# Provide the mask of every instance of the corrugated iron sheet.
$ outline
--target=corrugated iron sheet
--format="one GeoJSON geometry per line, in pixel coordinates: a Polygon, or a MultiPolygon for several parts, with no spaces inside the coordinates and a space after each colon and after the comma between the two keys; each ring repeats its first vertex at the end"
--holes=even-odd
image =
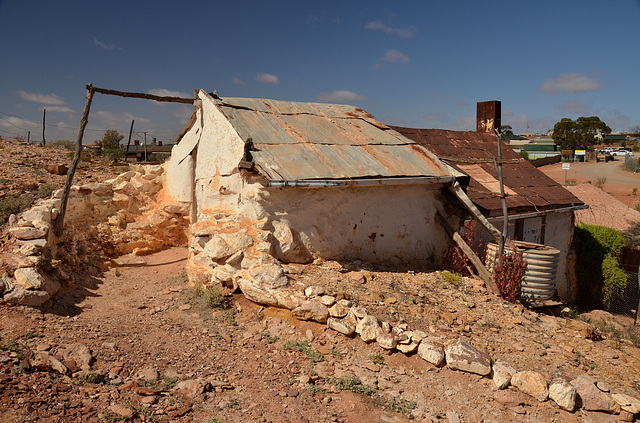
{"type": "Polygon", "coordinates": [[[374,119],[370,114],[354,106],[239,98],[215,99],[216,104],[243,140],[251,139],[253,147],[251,153],[256,169],[272,181],[318,179],[343,179],[385,177],[438,177],[450,175],[446,167],[431,153],[416,143],[374,119]]]}
{"type": "MultiPolygon", "coordinates": [[[[468,196],[485,213],[497,212],[501,214],[502,206],[499,196],[497,171],[492,160],[497,154],[496,136],[492,134],[467,131],[454,131],[435,129],[423,129],[392,127],[396,131],[415,141],[429,150],[442,160],[468,174],[471,178],[467,191],[468,196]]],[[[540,210],[581,205],[585,204],[559,184],[554,181],[532,165],[509,147],[503,145],[502,152],[503,161],[513,161],[503,164],[503,181],[505,186],[507,206],[511,211],[540,210]]]]}

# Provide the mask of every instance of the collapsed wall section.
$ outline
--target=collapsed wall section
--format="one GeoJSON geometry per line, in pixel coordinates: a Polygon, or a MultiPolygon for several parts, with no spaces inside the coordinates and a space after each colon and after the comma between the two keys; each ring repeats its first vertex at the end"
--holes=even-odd
{"type": "Polygon", "coordinates": [[[131,165],[131,170],[105,182],[71,187],[62,237],[55,237],[52,228],[60,207],[62,190],[54,192],[51,198],[40,201],[31,209],[9,219],[7,231],[8,240],[3,247],[2,275],[0,281],[0,293],[6,303],[39,306],[53,296],[60,289],[61,283],[73,283],[73,270],[94,266],[102,266],[112,258],[127,254],[144,255],[175,245],[184,245],[186,241],[185,229],[188,225],[188,210],[172,200],[163,189],[165,181],[165,171],[161,165],[131,165]]]}

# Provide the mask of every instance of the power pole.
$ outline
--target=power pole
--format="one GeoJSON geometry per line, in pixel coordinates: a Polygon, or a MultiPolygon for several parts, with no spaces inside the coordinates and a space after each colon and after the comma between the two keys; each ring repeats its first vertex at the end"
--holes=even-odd
{"type": "Polygon", "coordinates": [[[127,161],[128,157],[128,153],[130,145],[131,138],[132,136],[132,132],[134,125],[135,120],[132,120],[127,144],[125,156],[125,162],[127,161]]]}
{"type": "Polygon", "coordinates": [[[147,145],[146,140],[147,132],[144,132],[144,144],[145,158],[145,162],[148,161],[147,150],[147,145]]]}
{"type": "Polygon", "coordinates": [[[46,109],[43,109],[44,113],[43,114],[42,133],[43,140],[42,143],[44,145],[46,145],[45,132],[45,127],[46,113],[46,109]]]}

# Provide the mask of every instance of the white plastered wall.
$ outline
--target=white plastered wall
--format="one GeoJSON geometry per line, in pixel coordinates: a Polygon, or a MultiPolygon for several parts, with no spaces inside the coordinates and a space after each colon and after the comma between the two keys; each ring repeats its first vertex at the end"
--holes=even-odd
{"type": "Polygon", "coordinates": [[[552,213],[546,214],[545,233],[545,245],[553,247],[560,251],[559,262],[557,273],[556,286],[558,295],[562,300],[571,301],[573,300],[567,272],[567,257],[573,236],[574,223],[572,210],[567,212],[552,213]]]}
{"type": "Polygon", "coordinates": [[[405,263],[438,267],[448,246],[448,238],[442,226],[435,221],[436,206],[441,202],[438,189],[441,185],[406,185],[402,186],[307,188],[270,188],[262,203],[270,223],[275,221],[287,223],[299,236],[300,240],[312,255],[332,259],[360,259],[371,262],[396,264],[405,263]]]}

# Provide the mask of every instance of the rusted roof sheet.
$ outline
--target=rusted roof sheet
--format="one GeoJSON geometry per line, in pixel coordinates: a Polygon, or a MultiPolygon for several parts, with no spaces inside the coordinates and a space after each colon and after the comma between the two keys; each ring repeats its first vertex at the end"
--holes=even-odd
{"type": "Polygon", "coordinates": [[[449,176],[446,166],[426,149],[376,120],[370,114],[354,106],[240,98],[214,99],[217,106],[244,141],[251,139],[253,147],[251,153],[256,169],[271,181],[288,181],[314,179],[334,179],[416,177],[435,177],[449,176]]]}
{"type": "MultiPolygon", "coordinates": [[[[469,175],[471,179],[467,191],[468,196],[484,213],[501,212],[502,208],[500,197],[498,178],[493,159],[497,154],[496,135],[469,131],[455,131],[435,129],[420,129],[397,127],[392,127],[393,129],[423,146],[440,158],[459,170],[469,175]]],[[[508,146],[502,147],[503,168],[503,180],[505,187],[507,206],[512,212],[558,208],[583,205],[584,203],[559,184],[531,164],[508,146]]]]}

